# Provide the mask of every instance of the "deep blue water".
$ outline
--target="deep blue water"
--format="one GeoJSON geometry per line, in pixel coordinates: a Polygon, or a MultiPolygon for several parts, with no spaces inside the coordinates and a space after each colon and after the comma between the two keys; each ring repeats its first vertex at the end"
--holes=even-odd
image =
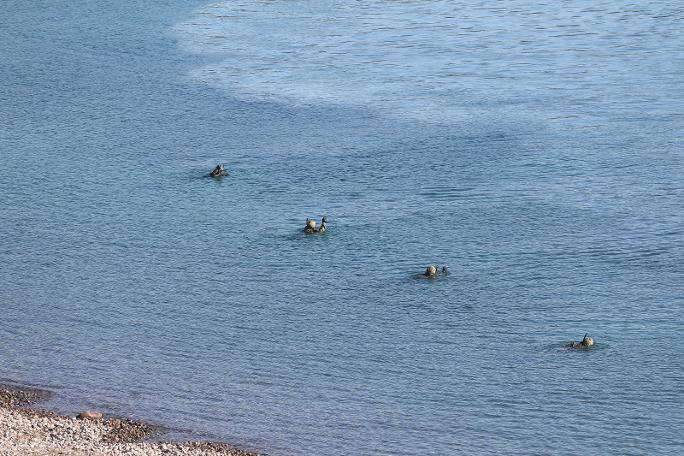
{"type": "Polygon", "coordinates": [[[0,27],[0,379],[49,386],[59,393],[51,405],[66,411],[93,408],[144,419],[277,455],[578,455],[673,455],[684,451],[684,399],[684,144],[684,7],[676,1],[616,2],[444,1],[227,1],[208,5],[195,0],[129,2],[5,0],[0,27]],[[300,231],[306,216],[331,220],[328,234],[306,238],[300,231]],[[433,281],[415,278],[429,263],[450,263],[451,275],[433,281]],[[598,344],[590,351],[566,351],[562,344],[589,332],[598,344]],[[231,175],[219,181],[203,177],[218,162],[224,162],[231,175]]]}

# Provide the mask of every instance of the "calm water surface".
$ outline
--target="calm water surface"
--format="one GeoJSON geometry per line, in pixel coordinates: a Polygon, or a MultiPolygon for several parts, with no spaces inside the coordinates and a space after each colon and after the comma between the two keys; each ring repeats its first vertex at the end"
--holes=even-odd
{"type": "Polygon", "coordinates": [[[684,311],[684,77],[684,7],[676,1],[617,2],[443,1],[227,1],[161,0],[137,2],[7,0],[0,23],[0,380],[45,385],[59,392],[53,406],[66,411],[90,408],[147,419],[177,429],[279,455],[578,455],[672,455],[684,452],[684,311]],[[299,232],[305,218],[324,215],[332,222],[326,236],[305,237],[299,232]],[[433,281],[414,278],[429,263],[450,263],[451,275],[433,281]],[[561,346],[589,332],[599,344],[589,352],[570,352],[561,346]],[[218,181],[203,177],[217,162],[225,162],[231,176],[218,181]]]}

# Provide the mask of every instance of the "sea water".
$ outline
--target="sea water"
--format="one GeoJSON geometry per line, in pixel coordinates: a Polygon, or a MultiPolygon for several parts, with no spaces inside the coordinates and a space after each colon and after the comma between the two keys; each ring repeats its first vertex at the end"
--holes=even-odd
{"type": "Polygon", "coordinates": [[[684,8],[676,1],[617,2],[445,1],[202,1],[178,0],[135,2],[5,0],[0,26],[0,379],[54,388],[53,407],[66,411],[90,408],[151,421],[171,428],[171,435],[221,440],[274,455],[578,455],[671,455],[683,452],[684,172],[682,134],[684,127],[684,8]],[[587,332],[597,341],[592,351],[567,351],[562,344],[587,332]],[[306,217],[330,220],[326,235],[306,237],[302,231],[306,217]],[[451,274],[432,280],[418,278],[427,265],[449,263],[451,274]],[[219,162],[230,174],[218,181],[205,176],[219,162]]]}

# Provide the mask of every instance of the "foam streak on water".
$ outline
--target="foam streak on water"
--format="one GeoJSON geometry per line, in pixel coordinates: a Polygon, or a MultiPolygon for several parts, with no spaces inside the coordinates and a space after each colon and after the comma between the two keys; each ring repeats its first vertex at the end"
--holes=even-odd
{"type": "Polygon", "coordinates": [[[614,1],[533,3],[523,0],[497,2],[444,0],[387,2],[296,1],[251,2],[232,1],[210,5],[198,11],[194,18],[177,26],[187,51],[211,55],[214,62],[192,72],[194,78],[228,90],[232,95],[251,100],[273,100],[298,104],[326,103],[359,106],[391,116],[452,124],[477,116],[492,118],[494,105],[498,115],[512,113],[566,122],[590,122],[608,115],[629,115],[643,102],[653,106],[662,95],[676,96],[683,86],[676,70],[682,68],[682,56],[676,51],[681,43],[674,32],[682,18],[682,10],[667,2],[647,2],[638,6],[616,5],[614,1]],[[597,109],[578,120],[571,107],[589,102],[597,109]],[[612,114],[610,105],[628,95],[631,104],[612,114]]]}

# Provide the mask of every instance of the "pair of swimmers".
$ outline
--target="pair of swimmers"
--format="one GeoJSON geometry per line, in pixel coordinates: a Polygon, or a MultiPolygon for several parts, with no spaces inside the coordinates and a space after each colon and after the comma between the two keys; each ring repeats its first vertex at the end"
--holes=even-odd
{"type": "Polygon", "coordinates": [[[586,333],[584,337],[580,342],[573,341],[567,342],[566,347],[570,348],[579,349],[585,349],[590,347],[594,345],[594,343],[593,338],[589,337],[586,333]]]}
{"type": "MultiPolygon", "coordinates": [[[[438,271],[435,265],[429,265],[426,269],[423,275],[427,277],[435,277],[438,275],[438,271]]],[[[447,275],[449,271],[448,270],[448,265],[445,264],[442,268],[441,270],[441,274],[443,275],[447,275]]]]}
{"type": "Polygon", "coordinates": [[[218,164],[209,174],[210,177],[219,177],[224,176],[227,174],[224,168],[224,164],[218,164]]]}
{"type": "Polygon", "coordinates": [[[321,223],[319,227],[316,226],[315,220],[309,219],[307,217],[306,224],[304,230],[306,234],[320,233],[324,233],[327,229],[327,218],[323,216],[321,223]]]}

